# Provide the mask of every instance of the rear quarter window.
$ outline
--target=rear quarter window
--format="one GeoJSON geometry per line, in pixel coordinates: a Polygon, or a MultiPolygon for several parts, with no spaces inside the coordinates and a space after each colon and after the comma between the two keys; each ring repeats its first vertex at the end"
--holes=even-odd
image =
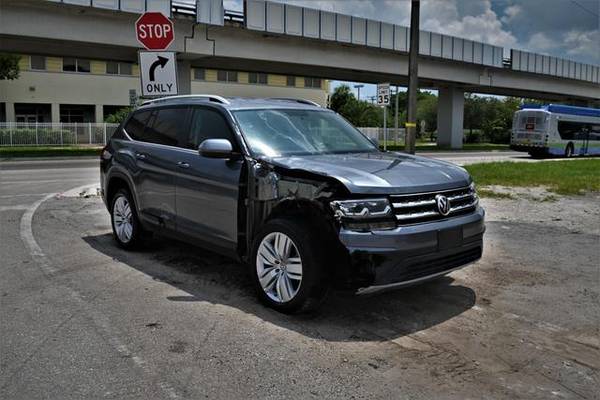
{"type": "Polygon", "coordinates": [[[132,138],[136,140],[143,140],[143,136],[146,124],[151,114],[151,111],[141,111],[133,114],[132,116],[126,124],[124,128],[127,134],[132,138]]]}

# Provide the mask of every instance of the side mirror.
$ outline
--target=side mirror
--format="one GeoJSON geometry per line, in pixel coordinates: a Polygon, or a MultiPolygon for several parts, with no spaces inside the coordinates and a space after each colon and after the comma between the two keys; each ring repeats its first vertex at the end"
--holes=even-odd
{"type": "Polygon", "coordinates": [[[199,146],[198,151],[201,156],[209,158],[231,158],[234,154],[231,142],[226,139],[205,139],[199,146]]]}

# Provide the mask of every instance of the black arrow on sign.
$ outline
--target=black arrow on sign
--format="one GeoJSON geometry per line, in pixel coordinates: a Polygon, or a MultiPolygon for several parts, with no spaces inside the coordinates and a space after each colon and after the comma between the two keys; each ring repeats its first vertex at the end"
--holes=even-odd
{"type": "Polygon", "coordinates": [[[155,81],[155,71],[158,66],[162,67],[163,69],[169,60],[168,58],[157,56],[157,60],[152,64],[149,70],[149,77],[150,81],[155,81]]]}

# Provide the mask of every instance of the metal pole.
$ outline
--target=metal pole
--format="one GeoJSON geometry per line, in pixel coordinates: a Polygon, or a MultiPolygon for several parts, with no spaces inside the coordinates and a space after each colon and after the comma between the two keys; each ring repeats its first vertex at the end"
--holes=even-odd
{"type": "Polygon", "coordinates": [[[39,143],[38,132],[38,123],[36,120],[35,127],[35,133],[36,145],[40,144],[39,143]]]}
{"type": "Polygon", "coordinates": [[[397,145],[399,134],[399,128],[398,123],[399,123],[398,119],[398,115],[399,99],[398,101],[399,94],[399,90],[398,86],[396,86],[395,107],[395,119],[394,124],[395,140],[395,144],[397,145]]]}
{"type": "Polygon", "coordinates": [[[59,122],[59,126],[60,136],[61,146],[64,145],[63,130],[63,126],[62,122],[59,122]]]}
{"type": "Polygon", "coordinates": [[[108,124],[104,123],[103,128],[103,144],[106,145],[107,143],[106,144],[107,129],[107,125],[108,124]]]}
{"type": "Polygon", "coordinates": [[[92,142],[92,127],[91,122],[88,122],[88,126],[89,132],[88,131],[89,137],[89,143],[91,146],[92,142]]]}
{"type": "Polygon", "coordinates": [[[415,154],[416,130],[416,109],[417,101],[418,79],[418,63],[419,41],[419,26],[420,0],[411,0],[411,15],[410,38],[409,61],[409,74],[408,97],[405,150],[411,154],[415,154]]]}
{"type": "Polygon", "coordinates": [[[387,105],[384,105],[384,116],[383,123],[384,127],[383,131],[384,135],[384,151],[388,150],[387,149],[387,105]]]}

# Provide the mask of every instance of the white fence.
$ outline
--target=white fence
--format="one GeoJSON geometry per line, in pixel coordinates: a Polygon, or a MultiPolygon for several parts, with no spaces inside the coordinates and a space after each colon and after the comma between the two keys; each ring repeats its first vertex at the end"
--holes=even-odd
{"type": "MultiPolygon", "coordinates": [[[[0,123],[0,146],[71,146],[104,145],[117,128],[119,124],[99,123],[0,123]]],[[[388,128],[387,137],[388,144],[393,143],[403,146],[405,137],[405,129],[401,127],[397,130],[393,128],[388,128]]],[[[369,137],[376,139],[382,144],[384,140],[384,130],[380,127],[360,127],[359,130],[369,137]]]]}
{"type": "MultiPolygon", "coordinates": [[[[398,128],[397,130],[394,128],[387,128],[387,140],[388,144],[393,143],[399,145],[404,145],[405,141],[405,128],[398,128]]],[[[384,140],[384,131],[383,127],[359,127],[358,129],[364,134],[370,138],[377,139],[380,144],[383,144],[384,140]]]]}
{"type": "Polygon", "coordinates": [[[0,123],[0,146],[63,146],[86,145],[104,145],[114,132],[119,124],[98,123],[9,123],[0,123]]]}

